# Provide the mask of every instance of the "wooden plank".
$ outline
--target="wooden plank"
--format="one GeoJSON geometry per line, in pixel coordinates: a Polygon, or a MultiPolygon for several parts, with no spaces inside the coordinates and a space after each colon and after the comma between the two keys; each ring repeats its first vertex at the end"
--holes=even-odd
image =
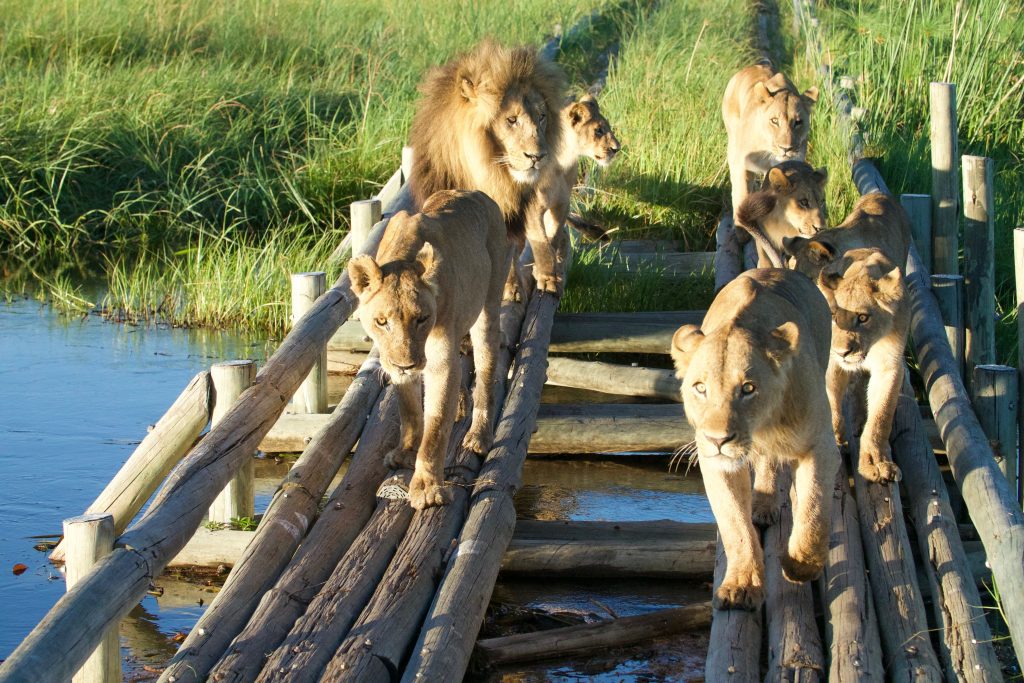
{"type": "Polygon", "coordinates": [[[169,564],[235,565],[222,589],[201,617],[167,667],[164,676],[181,682],[202,680],[252,615],[261,596],[273,585],[316,518],[322,497],[361,433],[382,390],[379,360],[375,350],[367,359],[327,423],[317,431],[278,489],[255,532],[211,531],[202,527],[169,564]]]}
{"type": "Polygon", "coordinates": [[[474,656],[485,666],[495,666],[517,662],[531,662],[545,659],[579,657],[611,648],[628,646],[648,642],[652,639],[704,628],[711,622],[711,603],[661,610],[640,615],[617,618],[596,623],[540,631],[477,641],[474,656]]]}
{"type": "Polygon", "coordinates": [[[633,396],[659,398],[666,401],[681,402],[679,381],[672,370],[629,366],[601,362],[583,361],[559,357],[549,358],[547,384],[551,385],[571,387],[624,396],[633,396]]]}
{"type": "MultiPolygon", "coordinates": [[[[762,609],[752,612],[737,610],[714,610],[708,652],[705,664],[705,679],[709,681],[728,681],[732,683],[761,683],[760,659],[762,636],[762,609]]],[[[727,563],[724,547],[719,540],[716,549],[716,560],[713,591],[717,591],[725,574],[727,563]]]]}

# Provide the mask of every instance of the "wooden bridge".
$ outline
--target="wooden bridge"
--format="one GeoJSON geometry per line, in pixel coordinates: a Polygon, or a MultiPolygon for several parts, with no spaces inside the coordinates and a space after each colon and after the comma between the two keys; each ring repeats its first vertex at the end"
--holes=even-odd
{"type": "MultiPolygon", "coordinates": [[[[517,523],[513,501],[528,452],[672,451],[692,438],[679,406],[540,408],[540,393],[546,379],[611,391],[624,386],[639,394],[679,400],[672,372],[599,365],[548,357],[549,352],[666,353],[674,328],[703,318],[698,312],[572,316],[556,314],[558,298],[535,292],[524,306],[506,306],[501,325],[515,345],[502,349],[495,447],[482,459],[460,447],[466,422],[457,424],[445,462],[454,502],[415,513],[391,485],[409,473],[387,471],[382,456],[398,439],[397,399],[383,380],[375,353],[349,319],[357,307],[346,273],[325,293],[312,289],[314,301],[258,375],[245,362],[216,368],[195,377],[83,518],[71,519],[59,554],[68,561],[69,591],[1,667],[0,681],[64,681],[84,666],[82,681],[120,678],[117,625],[170,562],[198,562],[210,541],[235,559],[226,583],[161,675],[161,681],[380,680],[461,680],[474,652],[490,663],[565,654],[711,625],[705,680],[986,681],[1003,679],[977,584],[985,568],[972,563],[963,538],[984,552],[1018,656],[1024,655],[1024,523],[1016,488],[992,454],[996,442],[1007,463],[1017,451],[1016,430],[1000,443],[998,429],[977,419],[1005,408],[1006,393],[994,392],[990,410],[973,412],[982,392],[970,401],[950,339],[959,339],[955,325],[946,327],[928,272],[915,247],[905,271],[913,299],[913,344],[931,415],[909,394],[901,396],[891,442],[905,485],[871,485],[844,469],[835,483],[829,560],[821,580],[800,586],[784,580],[778,561],[790,527],[788,486],[779,489],[783,514],[764,534],[768,584],[764,610],[712,612],[708,603],[529,636],[477,642],[479,628],[500,568],[543,566],[548,573],[722,579],[726,559],[710,525],[517,523]],[[239,517],[251,507],[251,459],[257,448],[302,450],[254,532],[205,532],[202,519],[239,517]],[[328,416],[323,386],[328,350],[369,352],[340,403],[328,416]],[[524,555],[575,541],[585,547],[557,562],[551,554],[530,566],[524,555]],[[952,505],[962,498],[973,524],[959,524],[952,505]],[[324,501],[329,485],[351,452],[349,469],[324,501]],[[291,399],[311,414],[282,415],[291,399]],[[942,462],[947,462],[956,487],[948,488],[942,462]],[[130,522],[159,488],[143,517],[130,522]]],[[[374,201],[355,206],[352,239],[340,249],[373,254],[391,214],[410,203],[401,168],[374,201]]],[[[719,224],[717,253],[660,255],[687,269],[714,262],[719,287],[749,265],[727,213],[719,224]]],[[[879,173],[853,144],[850,167],[860,192],[887,191],[879,173]]],[[[635,263],[652,247],[633,244],[620,251],[635,263]]],[[[837,89],[840,113],[853,108],[849,92],[837,89]]],[[[911,211],[920,228],[931,213],[911,211]]],[[[917,234],[918,246],[932,251],[932,241],[917,234]]]]}

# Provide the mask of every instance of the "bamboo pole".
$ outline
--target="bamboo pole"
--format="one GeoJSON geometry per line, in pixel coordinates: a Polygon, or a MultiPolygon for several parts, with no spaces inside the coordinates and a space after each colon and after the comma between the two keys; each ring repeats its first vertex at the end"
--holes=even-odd
{"type": "Polygon", "coordinates": [[[944,482],[924,433],[917,405],[911,397],[901,396],[897,406],[892,435],[894,459],[900,467],[905,480],[914,484],[906,487],[909,505],[909,517],[913,522],[931,599],[933,623],[942,628],[940,653],[949,680],[964,681],[998,681],[1002,677],[1001,668],[992,645],[992,636],[958,531],[944,482]]]}
{"type": "Polygon", "coordinates": [[[1018,490],[1017,416],[1018,386],[1017,369],[1002,365],[978,365],[974,367],[973,384],[973,405],[980,424],[991,444],[994,458],[1000,469],[1010,484],[1012,490],[1018,490]]]}
{"type": "MultiPolygon", "coordinates": [[[[1024,368],[1024,228],[1016,227],[1013,233],[1013,253],[1015,276],[1016,309],[1017,329],[1017,353],[1018,373],[1024,368]]],[[[1024,452],[1024,378],[1018,377],[1018,384],[1019,394],[1018,399],[1018,452],[1024,452]]],[[[1024,501],[1024,476],[1019,476],[1016,493],[1018,502],[1024,501]]]]}
{"type": "MultiPolygon", "coordinates": [[[[299,413],[326,413],[328,406],[326,344],[321,351],[320,357],[316,360],[310,372],[292,398],[292,410],[299,413]]],[[[291,274],[292,319],[293,323],[305,315],[315,302],[326,290],[326,272],[306,272],[291,274]]]]}
{"type": "Polygon", "coordinates": [[[511,538],[516,516],[513,497],[520,484],[520,474],[535,420],[544,381],[548,347],[558,297],[534,294],[528,306],[510,385],[511,389],[496,429],[495,443],[479,475],[473,492],[469,514],[439,589],[429,610],[402,680],[424,680],[459,679],[465,672],[476,636],[495,582],[501,559],[511,538]]]}
{"type": "Polygon", "coordinates": [[[964,277],[959,275],[932,275],[930,278],[931,290],[937,304],[958,375],[963,380],[965,376],[966,362],[966,332],[964,324],[964,277]]]}
{"type": "MultiPolygon", "coordinates": [[[[762,637],[763,609],[752,612],[737,610],[716,610],[713,615],[707,657],[705,663],[705,679],[711,681],[728,681],[732,683],[761,683],[760,660],[762,637]]],[[[719,539],[717,546],[713,591],[717,591],[725,575],[727,563],[724,547],[719,539]]]]}
{"type": "Polygon", "coordinates": [[[923,259],[928,263],[932,263],[932,246],[933,242],[932,227],[932,215],[931,196],[926,194],[902,194],[899,201],[909,217],[913,239],[923,259]]]}
{"type": "MultiPolygon", "coordinates": [[[[86,514],[108,512],[113,515],[116,535],[123,531],[171,470],[191,448],[210,419],[212,385],[209,371],[203,371],[194,377],[164,415],[160,419],[97,498],[86,510],[86,514]]],[[[50,554],[51,561],[61,562],[64,558],[63,541],[50,554]]]]}
{"type": "MultiPolygon", "coordinates": [[[[150,581],[185,544],[200,523],[207,508],[282,413],[288,396],[292,395],[312,367],[322,346],[357,304],[346,272],[303,319],[299,321],[258,375],[256,383],[167,478],[167,482],[140,521],[120,537],[116,551],[99,562],[90,575],[58,601],[43,620],[0,667],[0,682],[34,679],[54,680],[69,677],[81,664],[100,640],[103,630],[123,616],[144,595],[150,581]]],[[[366,248],[375,249],[383,233],[383,224],[372,236],[366,248]]]]}
{"type": "Polygon", "coordinates": [[[617,618],[600,622],[481,640],[477,642],[474,656],[485,666],[490,667],[517,662],[529,662],[553,658],[564,659],[583,656],[608,649],[646,643],[653,639],[704,628],[711,622],[711,603],[707,603],[661,610],[640,615],[617,618]]]}
{"type": "MultiPolygon", "coordinates": [[[[209,521],[228,525],[232,519],[254,517],[255,475],[253,461],[251,457],[242,462],[240,467],[228,484],[221,492],[209,507],[209,521]]],[[[252,386],[256,377],[256,363],[250,360],[239,360],[215,364],[211,368],[211,377],[215,395],[215,399],[210,425],[214,427],[220,423],[242,393],[252,386]]]]}
{"type": "MultiPolygon", "coordinates": [[[[259,599],[273,584],[290,559],[315,518],[324,493],[359,437],[382,390],[380,365],[376,352],[372,352],[325,426],[317,432],[281,484],[251,539],[229,564],[235,564],[225,584],[188,636],[162,675],[165,681],[173,678],[178,682],[203,680],[209,670],[225,651],[232,638],[243,628],[255,609],[259,599]]],[[[222,550],[225,542],[217,545],[222,550]]]]}
{"type": "MultiPolygon", "coordinates": [[[[66,544],[66,562],[65,566],[67,590],[70,590],[86,576],[97,561],[109,554],[113,549],[115,534],[114,516],[109,513],[92,513],[64,520],[63,527],[66,544]]],[[[107,628],[98,645],[72,679],[73,683],[113,683],[121,681],[120,645],[117,625],[107,628]]]]}
{"type": "Polygon", "coordinates": [[[969,370],[978,365],[995,363],[995,341],[994,238],[994,199],[993,162],[989,158],[973,156],[963,156],[964,257],[966,340],[966,353],[969,370]]]}
{"type": "Polygon", "coordinates": [[[957,128],[956,97],[956,84],[932,82],[929,90],[932,175],[932,226],[933,234],[932,261],[929,265],[932,274],[959,274],[959,183],[957,162],[959,158],[957,128]]]}
{"type": "Polygon", "coordinates": [[[658,398],[667,401],[680,402],[680,383],[673,371],[665,369],[634,367],[608,363],[585,361],[559,357],[549,358],[547,384],[585,389],[605,393],[620,395],[658,398]]]}
{"type": "Polygon", "coordinates": [[[354,201],[350,206],[350,233],[352,237],[353,252],[358,253],[361,249],[374,225],[382,220],[382,202],[376,199],[354,201]]]}

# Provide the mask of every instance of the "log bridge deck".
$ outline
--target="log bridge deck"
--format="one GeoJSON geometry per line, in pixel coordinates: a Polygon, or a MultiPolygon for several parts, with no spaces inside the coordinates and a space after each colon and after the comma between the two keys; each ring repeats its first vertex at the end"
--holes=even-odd
{"type": "MultiPolygon", "coordinates": [[[[482,661],[496,663],[593,650],[711,624],[705,681],[876,681],[1003,680],[976,581],[950,500],[963,498],[997,584],[1014,646],[1024,653],[1024,523],[1014,490],[1000,472],[959,377],[926,272],[914,250],[906,274],[914,300],[913,339],[932,414],[957,487],[948,491],[918,405],[910,395],[901,397],[891,442],[906,485],[872,486],[844,468],[835,484],[828,564],[821,580],[799,586],[784,579],[778,562],[791,524],[788,487],[780,489],[782,516],[763,536],[767,568],[766,605],[756,612],[715,612],[705,602],[641,617],[476,643],[476,638],[500,568],[550,575],[704,577],[720,582],[726,561],[712,527],[665,524],[644,527],[646,543],[637,543],[631,526],[579,525],[559,529],[537,523],[517,526],[513,501],[533,434],[552,349],[666,352],[672,328],[682,322],[700,321],[701,312],[674,315],[643,314],[614,321],[636,323],[640,338],[610,340],[568,317],[556,318],[557,297],[534,293],[525,306],[503,310],[503,327],[518,344],[503,351],[495,445],[484,460],[459,447],[467,423],[456,424],[445,465],[455,493],[452,504],[415,513],[386,483],[404,473],[386,471],[381,455],[397,441],[397,405],[371,350],[337,408],[301,438],[303,453],[280,486],[256,531],[247,539],[224,586],[162,674],[160,681],[460,680],[475,649],[482,661]],[[587,547],[558,566],[549,554],[542,563],[522,558],[554,538],[559,546],[575,541],[587,547]],[[350,452],[353,459],[340,483],[324,501],[328,486],[350,452]],[[672,553],[689,558],[682,567],[672,553]]],[[[209,372],[195,378],[87,513],[113,520],[114,539],[87,561],[67,547],[67,561],[79,563],[75,584],[2,666],[0,681],[65,680],[98,655],[100,642],[192,539],[210,507],[282,421],[289,399],[313,380],[339,327],[347,349],[363,344],[362,336],[343,333],[357,304],[346,274],[318,298],[251,383],[198,440],[221,392],[209,372]],[[159,492],[141,519],[128,525],[157,487],[159,492]]],[[[741,272],[743,260],[728,213],[719,226],[717,254],[671,257],[671,262],[715,266],[719,286],[741,272]]],[[[374,252],[390,214],[409,203],[400,169],[384,189],[385,215],[352,251],[374,252]]],[[[624,451],[666,446],[667,436],[644,437],[644,415],[608,449],[624,451]]],[[[869,162],[854,157],[853,175],[862,193],[885,188],[869,162]]],[[[651,396],[673,395],[672,378],[656,372],[639,382],[651,396]]],[[[567,362],[551,366],[567,378],[605,375],[567,362]]],[[[690,440],[680,409],[675,406],[678,443],[690,440]]],[[[665,412],[656,429],[670,429],[665,412]]]]}

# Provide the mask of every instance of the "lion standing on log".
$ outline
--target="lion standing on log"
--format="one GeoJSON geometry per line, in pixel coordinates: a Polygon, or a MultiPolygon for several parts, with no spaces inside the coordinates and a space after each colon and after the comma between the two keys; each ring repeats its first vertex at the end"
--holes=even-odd
{"type": "MultiPolygon", "coordinates": [[[[502,211],[510,239],[521,245],[529,239],[534,255],[534,276],[540,289],[558,293],[562,284],[561,257],[557,247],[563,242],[569,197],[560,166],[556,162],[563,143],[560,114],[565,98],[565,77],[560,67],[528,47],[507,48],[487,40],[471,51],[428,73],[420,87],[421,93],[410,135],[414,158],[410,181],[414,201],[419,206],[436,191],[455,189],[482,191],[492,198],[502,211]]],[[[516,290],[518,280],[512,273],[508,283],[516,290]]]]}

